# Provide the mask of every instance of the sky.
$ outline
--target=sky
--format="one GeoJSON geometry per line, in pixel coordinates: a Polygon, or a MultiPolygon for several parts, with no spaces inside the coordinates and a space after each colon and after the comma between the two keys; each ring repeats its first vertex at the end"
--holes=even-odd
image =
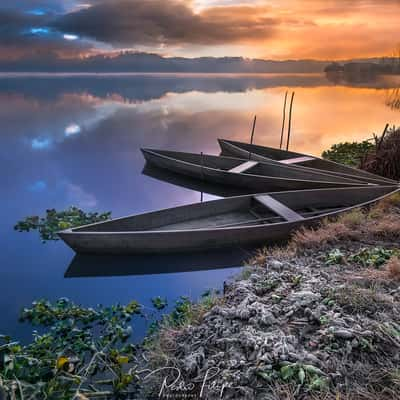
{"type": "Polygon", "coordinates": [[[191,0],[0,0],[0,60],[6,60],[51,57],[84,57],[92,54],[105,53],[113,54],[122,50],[151,52],[167,56],[197,57],[202,56],[240,56],[248,58],[277,59],[306,59],[335,60],[381,56],[391,56],[400,43],[400,39],[397,35],[400,9],[400,0],[191,0]]]}

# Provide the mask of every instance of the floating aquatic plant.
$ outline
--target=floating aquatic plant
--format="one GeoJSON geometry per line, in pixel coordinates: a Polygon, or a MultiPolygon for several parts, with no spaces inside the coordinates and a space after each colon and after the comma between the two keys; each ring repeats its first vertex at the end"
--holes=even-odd
{"type": "Polygon", "coordinates": [[[157,309],[157,310],[161,310],[167,307],[168,303],[166,298],[162,298],[159,296],[152,298],[151,300],[153,307],[157,309]]]}
{"type": "Polygon", "coordinates": [[[35,333],[33,342],[27,345],[22,345],[7,336],[0,336],[0,392],[5,398],[18,399],[51,399],[58,400],[96,398],[125,399],[135,391],[138,378],[137,372],[136,347],[127,341],[132,331],[130,323],[132,316],[141,314],[141,307],[135,300],[125,306],[119,305],[108,307],[85,308],[77,305],[67,299],[61,299],[54,303],[43,300],[34,302],[30,308],[25,308],[21,314],[21,320],[42,328],[43,333],[35,333]]]}
{"type": "Polygon", "coordinates": [[[43,242],[54,240],[58,240],[57,232],[70,228],[84,225],[108,220],[111,216],[111,212],[100,213],[94,212],[87,213],[76,207],[72,206],[63,211],[58,211],[54,209],[50,209],[46,210],[46,217],[32,216],[26,217],[24,220],[20,221],[15,225],[14,229],[20,232],[29,232],[33,230],[37,230],[43,242]]]}

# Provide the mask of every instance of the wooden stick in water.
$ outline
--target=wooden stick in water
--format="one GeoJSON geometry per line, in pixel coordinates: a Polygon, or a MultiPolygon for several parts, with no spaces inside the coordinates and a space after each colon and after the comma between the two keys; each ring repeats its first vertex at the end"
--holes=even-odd
{"type": "Polygon", "coordinates": [[[290,140],[291,128],[292,110],[293,103],[295,92],[292,92],[291,100],[290,103],[289,114],[288,131],[287,143],[286,147],[286,151],[288,151],[289,147],[290,140]]]}
{"type": "MultiPolygon", "coordinates": [[[[254,132],[255,132],[256,120],[256,114],[254,117],[252,128],[251,135],[250,144],[253,144],[254,132]]],[[[251,158],[251,152],[249,152],[249,161],[251,158]]]]}
{"type": "MultiPolygon", "coordinates": [[[[204,178],[204,172],[203,168],[204,166],[204,156],[202,151],[201,154],[201,170],[203,183],[205,179],[204,178]]],[[[201,202],[203,202],[203,189],[201,192],[201,202]]]]}
{"type": "Polygon", "coordinates": [[[281,136],[280,141],[280,149],[282,148],[283,140],[284,131],[285,125],[286,111],[286,107],[288,91],[286,91],[284,101],[283,111],[282,122],[281,136]]]}

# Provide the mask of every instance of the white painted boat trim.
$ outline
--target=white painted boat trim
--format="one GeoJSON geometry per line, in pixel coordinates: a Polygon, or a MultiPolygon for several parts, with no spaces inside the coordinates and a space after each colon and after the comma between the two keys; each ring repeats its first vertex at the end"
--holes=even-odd
{"type": "Polygon", "coordinates": [[[275,199],[268,195],[262,195],[260,196],[254,196],[254,200],[255,199],[269,209],[286,220],[288,222],[294,222],[304,220],[305,218],[275,199]]]}
{"type": "Polygon", "coordinates": [[[316,159],[313,157],[305,156],[303,157],[297,157],[289,159],[282,160],[278,161],[283,164],[294,164],[309,161],[316,159]]]}
{"type": "Polygon", "coordinates": [[[258,164],[258,162],[254,161],[247,161],[229,170],[228,171],[228,172],[237,173],[242,173],[248,170],[258,164]]]}

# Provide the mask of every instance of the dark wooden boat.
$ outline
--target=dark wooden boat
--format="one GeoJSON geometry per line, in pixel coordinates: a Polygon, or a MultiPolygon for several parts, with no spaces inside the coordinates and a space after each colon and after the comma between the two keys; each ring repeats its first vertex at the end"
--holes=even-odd
{"type": "Polygon", "coordinates": [[[304,171],[294,167],[272,162],[262,162],[245,160],[236,158],[161,150],[147,149],[142,149],[143,155],[148,163],[167,170],[196,178],[205,182],[217,184],[234,186],[263,192],[268,191],[297,190],[320,188],[362,186],[367,184],[355,179],[349,179],[342,177],[334,177],[318,171],[304,171]]]}
{"type": "Polygon", "coordinates": [[[137,215],[125,217],[62,231],[58,234],[68,245],[78,253],[119,254],[179,252],[256,244],[268,244],[287,239],[292,231],[302,226],[314,225],[323,218],[330,217],[357,207],[366,206],[399,190],[398,186],[369,186],[367,187],[344,188],[309,190],[239,196],[188,205],[137,215]]]}
{"type": "Polygon", "coordinates": [[[320,171],[335,176],[346,177],[350,179],[355,179],[374,184],[395,184],[398,182],[358,169],[349,167],[335,162],[304,154],[241,142],[223,139],[217,139],[221,148],[223,156],[239,157],[245,159],[265,162],[266,161],[274,161],[280,164],[296,166],[304,171],[320,171]]]}

